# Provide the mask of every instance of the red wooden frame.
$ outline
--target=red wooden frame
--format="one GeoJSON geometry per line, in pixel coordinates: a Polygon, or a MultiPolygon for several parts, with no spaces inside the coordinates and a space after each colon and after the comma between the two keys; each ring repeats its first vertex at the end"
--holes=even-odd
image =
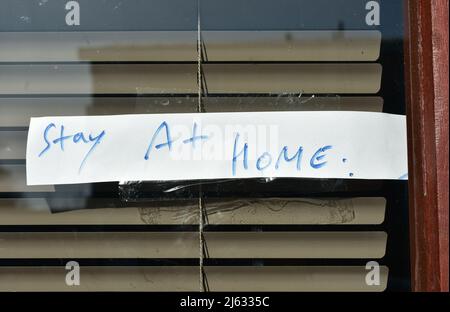
{"type": "Polygon", "coordinates": [[[448,108],[448,0],[411,0],[406,2],[407,38],[405,42],[407,93],[408,152],[409,162],[409,184],[412,287],[414,291],[449,291],[448,272],[448,219],[449,201],[448,108]]]}

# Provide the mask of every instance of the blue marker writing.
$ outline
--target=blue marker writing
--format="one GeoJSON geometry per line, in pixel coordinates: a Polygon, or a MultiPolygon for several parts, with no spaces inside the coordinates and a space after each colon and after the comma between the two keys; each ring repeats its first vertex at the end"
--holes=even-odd
{"type": "Polygon", "coordinates": [[[93,137],[90,133],[87,140],[83,132],[79,132],[73,135],[65,135],[65,128],[63,124],[60,127],[59,137],[53,140],[49,140],[49,132],[52,128],[56,128],[56,125],[53,123],[48,124],[43,133],[43,138],[46,144],[45,148],[38,154],[38,157],[41,157],[47,152],[51,149],[52,144],[59,144],[61,152],[64,152],[64,145],[65,141],[70,140],[76,144],[80,142],[87,144],[92,142],[94,143],[83,158],[79,168],[80,173],[87,159],[101,141],[106,133],[104,129],[99,135],[93,137]]]}
{"type": "MultiPolygon", "coordinates": [[[[93,141],[95,142],[89,150],[83,159],[81,163],[79,168],[79,172],[81,171],[88,157],[93,151],[101,141],[103,137],[104,137],[106,133],[104,129],[98,136],[92,137],[91,133],[90,135],[89,133],[89,141],[93,141]]],[[[75,138],[74,136],[74,140],[75,142],[75,138]]]]}
{"type": "Polygon", "coordinates": [[[293,161],[294,159],[298,160],[296,162],[296,166],[297,170],[300,170],[301,165],[301,161],[303,152],[303,148],[300,146],[294,156],[290,157],[288,155],[288,147],[286,146],[284,146],[282,150],[279,155],[279,156],[275,165],[275,169],[279,169],[280,163],[283,156],[284,161],[289,162],[293,161]]]}
{"type": "Polygon", "coordinates": [[[194,122],[193,128],[193,132],[192,137],[183,141],[184,144],[191,143],[192,143],[193,148],[195,148],[195,142],[199,140],[207,140],[208,138],[209,137],[205,135],[201,135],[197,136],[197,123],[194,122]]]}
{"type": "Polygon", "coordinates": [[[163,121],[157,129],[153,135],[144,157],[145,161],[149,159],[149,155],[152,148],[156,139],[161,131],[165,129],[166,138],[166,142],[164,143],[158,144],[154,147],[157,149],[167,146],[170,152],[172,145],[173,141],[170,134],[170,128],[166,121],[163,121]]]}
{"type": "Polygon", "coordinates": [[[232,173],[234,177],[236,174],[236,164],[238,157],[240,157],[243,153],[243,165],[245,169],[248,169],[248,145],[249,144],[245,143],[243,149],[238,153],[240,154],[236,154],[237,146],[238,141],[240,136],[238,132],[235,137],[233,152],[232,165],[232,173]]]}
{"type": "Polygon", "coordinates": [[[272,161],[272,157],[268,152],[264,152],[260,157],[258,157],[256,164],[256,168],[260,171],[264,170],[265,169],[270,165],[272,161]]]}
{"type": "Polygon", "coordinates": [[[329,150],[333,147],[330,145],[328,145],[318,149],[314,154],[311,159],[310,162],[311,167],[315,169],[318,169],[324,166],[327,162],[325,161],[318,163],[317,162],[322,160],[326,155],[322,154],[328,150],[329,150]]]}
{"type": "Polygon", "coordinates": [[[45,141],[47,145],[38,155],[38,157],[40,157],[50,149],[51,145],[47,137],[48,137],[48,133],[51,128],[56,128],[56,125],[54,123],[50,123],[46,128],[44,131],[43,138],[44,136],[44,141],[45,141]]]}

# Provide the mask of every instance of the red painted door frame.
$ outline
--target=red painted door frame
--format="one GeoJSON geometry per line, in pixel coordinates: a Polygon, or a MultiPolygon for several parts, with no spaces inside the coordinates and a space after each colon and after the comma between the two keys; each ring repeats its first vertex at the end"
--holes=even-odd
{"type": "Polygon", "coordinates": [[[407,91],[408,154],[409,160],[409,197],[410,215],[412,287],[414,291],[449,291],[448,272],[448,222],[449,196],[448,103],[449,88],[448,78],[448,0],[406,0],[406,31],[405,52],[407,91]]]}

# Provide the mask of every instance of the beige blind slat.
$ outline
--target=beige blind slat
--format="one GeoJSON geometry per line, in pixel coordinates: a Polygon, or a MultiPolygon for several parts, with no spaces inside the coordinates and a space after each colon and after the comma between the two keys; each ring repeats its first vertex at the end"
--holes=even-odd
{"type": "MultiPolygon", "coordinates": [[[[2,45],[0,52],[0,62],[54,62],[99,61],[197,61],[196,43],[197,35],[195,31],[133,31],[87,32],[0,32],[0,41],[2,45]]],[[[377,31],[202,31],[202,39],[208,61],[374,61],[378,59],[381,40],[381,33],[377,31]]]]}
{"type": "MultiPolygon", "coordinates": [[[[196,65],[186,64],[121,64],[93,65],[83,64],[71,65],[0,65],[0,94],[117,94],[130,93],[134,94],[149,93],[197,93],[196,65]]],[[[222,64],[205,64],[203,68],[204,76],[208,93],[279,93],[287,92],[302,93],[340,93],[344,94],[353,93],[377,93],[380,87],[382,67],[378,64],[222,64]]]]}
{"type": "Polygon", "coordinates": [[[206,267],[205,269],[208,280],[208,284],[213,291],[382,291],[386,288],[388,276],[388,268],[385,266],[380,266],[380,286],[366,286],[365,277],[368,271],[364,267],[352,266],[314,266],[258,267],[206,267]]]}
{"type": "MultiPolygon", "coordinates": [[[[198,233],[192,232],[52,232],[27,232],[9,233],[1,232],[0,237],[0,258],[198,258],[198,233]]],[[[387,235],[383,232],[205,232],[204,236],[208,249],[208,253],[211,258],[368,258],[375,259],[383,257],[385,251],[387,235]]]]}
{"type": "MultiPolygon", "coordinates": [[[[205,212],[209,224],[346,224],[379,224],[383,223],[386,200],[382,198],[371,198],[334,199],[326,200],[299,198],[284,199],[280,198],[243,199],[231,200],[224,199],[205,203],[205,212]]],[[[156,203],[151,205],[144,203],[131,208],[105,208],[87,209],[57,213],[51,213],[50,208],[46,200],[42,198],[31,198],[27,199],[0,199],[0,225],[43,225],[76,224],[175,224],[198,224],[198,208],[195,202],[188,201],[181,203],[167,204],[163,206],[156,203]]],[[[69,198],[66,206],[71,206],[69,198]]],[[[105,201],[105,207],[109,204],[105,201]]]]}
{"type": "Polygon", "coordinates": [[[227,233],[213,232],[206,232],[205,237],[207,243],[209,256],[212,258],[367,258],[376,259],[384,256],[387,236],[385,232],[231,232],[227,233]]]}
{"type": "MultiPolygon", "coordinates": [[[[78,287],[67,286],[65,282],[66,270],[62,267],[0,267],[0,291],[198,291],[198,268],[194,266],[143,266],[129,267],[125,266],[115,267],[82,266],[81,271],[82,281],[78,287]]],[[[380,267],[380,286],[369,286],[364,282],[367,271],[365,267],[351,266],[295,266],[243,267],[239,266],[227,267],[206,266],[205,271],[210,291],[382,291],[386,288],[388,276],[388,269],[385,265],[380,267]]]]}
{"type": "Polygon", "coordinates": [[[202,39],[205,46],[207,61],[374,61],[378,59],[382,34],[378,31],[202,31],[202,39]]]}
{"type": "Polygon", "coordinates": [[[64,62],[87,61],[197,61],[196,40],[196,31],[117,31],[95,32],[84,31],[86,32],[0,32],[1,47],[0,52],[0,62],[64,62]]]}
{"type": "Polygon", "coordinates": [[[208,222],[212,224],[313,224],[381,224],[384,219],[384,213],[386,202],[385,198],[370,198],[332,199],[328,200],[300,198],[262,198],[260,199],[245,199],[214,201],[206,201],[205,203],[208,222]]]}
{"type": "MultiPolygon", "coordinates": [[[[35,98],[0,98],[0,127],[29,127],[29,118],[43,116],[98,115],[119,114],[180,113],[196,113],[198,102],[196,98],[182,97],[97,97],[39,97],[35,98]]],[[[268,98],[260,97],[207,97],[202,99],[206,112],[243,111],[313,111],[317,110],[324,111],[330,110],[365,111],[382,112],[383,99],[378,97],[301,97],[295,95],[287,97],[268,98]]]]}
{"type": "Polygon", "coordinates": [[[35,64],[31,65],[0,65],[0,94],[115,94],[170,93],[197,93],[197,68],[195,64],[97,64],[93,65],[87,64],[64,64],[54,65],[35,64]]]}
{"type": "Polygon", "coordinates": [[[204,76],[207,92],[212,94],[217,93],[284,93],[282,92],[317,94],[330,93],[362,93],[373,94],[378,92],[380,88],[382,67],[378,64],[311,64],[207,64],[203,65],[204,76]]]}
{"type": "Polygon", "coordinates": [[[174,97],[72,97],[55,97],[11,98],[5,97],[0,99],[0,127],[29,127],[29,118],[42,116],[101,115],[124,114],[176,113],[192,113],[197,111],[198,99],[191,97],[174,97]]]}

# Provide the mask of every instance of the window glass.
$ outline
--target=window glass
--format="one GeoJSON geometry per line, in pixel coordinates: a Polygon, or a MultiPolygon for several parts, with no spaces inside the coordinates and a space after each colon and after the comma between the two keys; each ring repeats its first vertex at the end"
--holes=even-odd
{"type": "Polygon", "coordinates": [[[76,1],[54,0],[2,0],[0,15],[0,290],[100,291],[104,290],[173,291],[410,291],[407,185],[406,175],[400,179],[316,178],[253,178],[153,181],[126,181],[30,186],[26,179],[26,147],[30,118],[46,116],[97,116],[101,115],[245,112],[332,112],[336,114],[353,111],[405,115],[404,36],[403,1],[328,0],[169,0],[80,0],[76,1]]]}

